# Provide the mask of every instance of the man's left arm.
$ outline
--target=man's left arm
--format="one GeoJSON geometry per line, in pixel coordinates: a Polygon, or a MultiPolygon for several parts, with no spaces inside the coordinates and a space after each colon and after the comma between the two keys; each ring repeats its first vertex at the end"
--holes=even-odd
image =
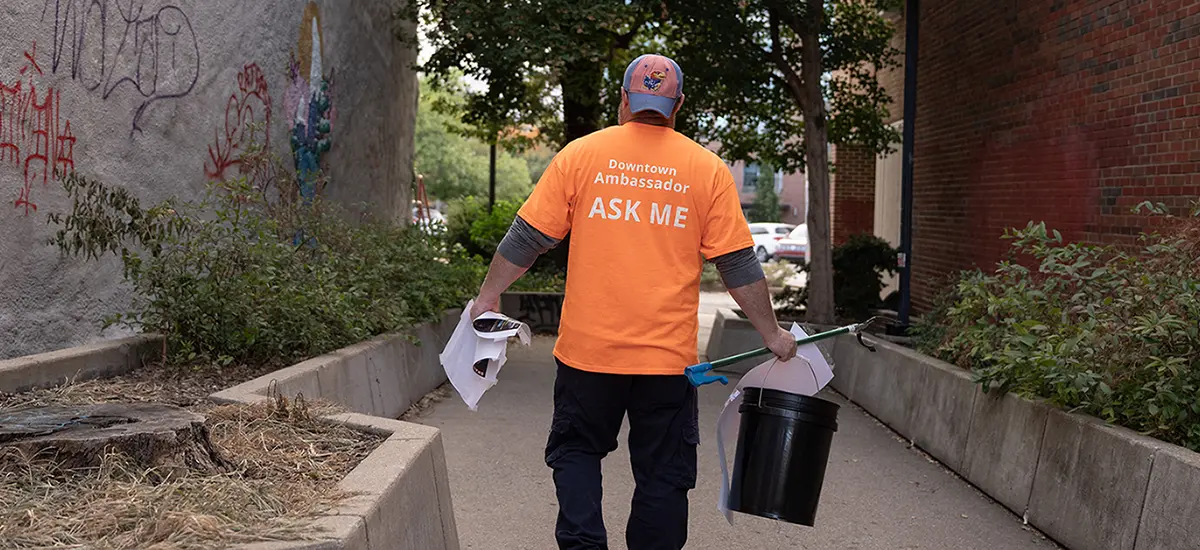
{"type": "Polygon", "coordinates": [[[570,232],[574,187],[568,172],[563,167],[573,148],[570,144],[553,158],[529,197],[522,206],[492,259],[488,273],[472,308],[471,314],[472,320],[487,311],[499,311],[500,296],[514,282],[527,271],[537,257],[557,245],[570,232]]]}

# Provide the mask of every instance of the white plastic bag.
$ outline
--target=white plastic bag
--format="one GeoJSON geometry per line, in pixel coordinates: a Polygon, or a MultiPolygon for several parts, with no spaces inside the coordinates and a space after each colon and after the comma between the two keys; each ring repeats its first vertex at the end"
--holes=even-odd
{"type": "Polygon", "coordinates": [[[470,410],[476,411],[478,403],[484,393],[498,382],[498,373],[506,361],[507,340],[516,335],[524,346],[531,343],[531,330],[524,324],[498,313],[486,312],[473,322],[469,315],[474,300],[466,304],[460,317],[460,321],[439,358],[447,376],[470,410]]]}

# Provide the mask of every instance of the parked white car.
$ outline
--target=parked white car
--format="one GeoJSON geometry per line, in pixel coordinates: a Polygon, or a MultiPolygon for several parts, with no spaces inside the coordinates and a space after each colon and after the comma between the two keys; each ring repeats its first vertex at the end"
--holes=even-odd
{"type": "Polygon", "coordinates": [[[793,229],[787,236],[776,243],[775,257],[785,260],[794,262],[809,261],[809,242],[806,224],[801,224],[793,229]]]}
{"type": "Polygon", "coordinates": [[[775,256],[777,243],[795,229],[795,225],[780,223],[750,223],[749,227],[754,243],[756,256],[760,262],[766,262],[775,256]]]}

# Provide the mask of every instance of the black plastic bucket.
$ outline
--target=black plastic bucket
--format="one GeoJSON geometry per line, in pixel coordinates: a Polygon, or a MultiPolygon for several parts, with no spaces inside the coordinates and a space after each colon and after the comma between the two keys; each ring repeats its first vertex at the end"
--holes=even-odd
{"type": "Polygon", "coordinates": [[[836,431],[839,405],[822,399],[776,390],[748,387],[743,390],[740,425],[729,498],[729,509],[743,513],[813,527],[833,436],[836,431]]]}

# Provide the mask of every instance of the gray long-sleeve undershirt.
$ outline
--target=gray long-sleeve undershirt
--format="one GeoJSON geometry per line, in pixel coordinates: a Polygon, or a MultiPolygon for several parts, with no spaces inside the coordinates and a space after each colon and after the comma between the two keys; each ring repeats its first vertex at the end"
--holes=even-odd
{"type": "MultiPolygon", "coordinates": [[[[529,224],[518,215],[499,245],[497,251],[500,255],[513,264],[527,268],[533,264],[537,257],[558,245],[560,241],[546,235],[529,224]]],[[[727,288],[738,288],[764,279],[765,275],[751,246],[712,259],[727,288]]]]}

